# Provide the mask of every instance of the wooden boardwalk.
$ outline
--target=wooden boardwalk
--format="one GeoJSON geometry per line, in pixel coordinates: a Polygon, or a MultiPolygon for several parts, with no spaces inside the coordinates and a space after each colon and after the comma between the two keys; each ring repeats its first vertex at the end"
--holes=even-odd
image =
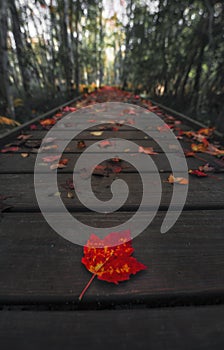
{"type": "MultiPolygon", "coordinates": [[[[65,168],[58,170],[59,191],[66,206],[75,217],[83,222],[90,222],[100,227],[116,225],[132,216],[137,209],[141,199],[139,176],[136,169],[121,161],[121,172],[108,171],[106,176],[93,176],[92,182],[94,190],[102,201],[110,198],[109,186],[116,177],[124,179],[130,187],[130,195],[122,209],[108,216],[94,213],[84,210],[74,191],[65,186],[71,179],[74,164],[82,150],[77,147],[77,140],[83,140],[87,147],[97,140],[113,137],[129,139],[144,147],[152,147],[158,154],[152,156],[160,172],[163,185],[163,194],[159,211],[154,221],[143,233],[133,240],[136,258],[149,267],[126,282],[116,285],[95,279],[80,303],[78,298],[81,291],[90,278],[90,274],[81,263],[84,249],[63,239],[50,228],[40,212],[34,192],[34,168],[37,147],[47,132],[36,122],[37,128],[28,126],[5,137],[0,144],[2,150],[8,147],[20,147],[16,150],[0,153],[0,227],[0,337],[1,349],[104,349],[129,349],[223,349],[224,345],[224,184],[223,160],[206,153],[195,153],[195,157],[187,157],[189,169],[196,169],[207,162],[217,170],[206,177],[190,176],[189,191],[185,208],[174,227],[165,235],[160,234],[161,223],[169,206],[173,188],[167,180],[172,171],[165,155],[154,141],[146,138],[144,133],[127,126],[120,126],[118,130],[106,130],[98,137],[89,133],[97,128],[86,131],[70,144],[64,155],[69,161],[65,168]],[[31,135],[29,148],[24,144],[16,145],[18,134],[31,135]],[[73,199],[68,195],[71,191],[73,199]]],[[[180,142],[184,149],[190,149],[190,142],[185,136],[180,142]]],[[[192,126],[182,120],[181,130],[192,130],[192,126]]],[[[105,93],[97,93],[96,98],[97,103],[105,100],[105,93]]],[[[133,97],[126,97],[126,102],[137,103],[133,97]]],[[[49,171],[49,164],[44,164],[42,172],[49,171]]]]}

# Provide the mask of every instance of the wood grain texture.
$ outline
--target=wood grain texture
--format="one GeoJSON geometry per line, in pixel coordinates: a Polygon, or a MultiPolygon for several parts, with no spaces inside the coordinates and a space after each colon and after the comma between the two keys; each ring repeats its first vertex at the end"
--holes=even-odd
{"type": "MultiPolygon", "coordinates": [[[[87,292],[82,302],[85,307],[89,303],[115,305],[121,303],[129,303],[136,304],[140,302],[155,305],[172,302],[172,304],[183,302],[193,303],[222,300],[224,293],[224,223],[223,219],[224,211],[203,211],[183,212],[174,227],[165,235],[160,234],[160,228],[165,212],[160,212],[152,223],[141,235],[134,239],[135,257],[140,261],[148,266],[147,270],[139,273],[128,281],[117,285],[95,280],[87,292]]],[[[61,303],[70,302],[79,305],[78,297],[91,275],[81,263],[83,248],[66,241],[51,229],[40,214],[5,213],[1,218],[0,229],[0,300],[1,304],[20,303],[24,304],[33,303],[61,303]]],[[[94,213],[81,213],[74,215],[77,219],[94,227],[93,232],[97,234],[97,227],[111,227],[126,221],[133,213],[114,213],[107,216],[94,213]]],[[[66,219],[58,215],[57,219],[66,225],[66,219]]]]}
{"type": "MultiPolygon", "coordinates": [[[[19,154],[8,153],[0,155],[0,174],[33,173],[36,159],[37,155],[29,152],[29,156],[24,158],[19,154]]],[[[166,155],[162,153],[154,155],[151,156],[156,165],[158,170],[162,172],[171,172],[171,167],[166,155]]],[[[68,159],[68,163],[66,167],[59,170],[59,173],[73,173],[74,167],[77,161],[80,156],[80,153],[66,153],[61,157],[68,159]]],[[[193,157],[186,158],[187,163],[189,169],[197,169],[201,165],[205,165],[207,160],[212,165],[217,166],[218,163],[215,163],[215,159],[208,155],[202,158],[206,161],[204,161],[197,159],[193,157]]],[[[123,160],[120,164],[114,164],[122,167],[122,172],[129,173],[137,172],[137,169],[132,166],[123,160]]],[[[135,157],[141,157],[143,161],[142,163],[143,167],[145,166],[144,172],[148,172],[149,170],[147,165],[144,161],[147,155],[141,154],[133,155],[133,161],[135,161],[135,157]]],[[[40,172],[48,172],[51,164],[42,162],[37,163],[42,165],[40,165],[40,172]]],[[[50,154],[42,153],[40,158],[42,159],[50,154]]],[[[115,153],[111,154],[111,158],[117,154],[115,153]]],[[[103,165],[107,165],[109,163],[104,161],[103,165]]],[[[181,169],[181,166],[178,168],[181,169]]],[[[125,156],[125,152],[123,155],[125,156]]]]}
{"type": "MultiPolygon", "coordinates": [[[[94,144],[98,141],[102,141],[103,139],[104,138],[99,138],[94,140],[93,139],[85,139],[81,137],[77,137],[75,141],[68,142],[68,144],[64,151],[66,153],[81,153],[84,151],[88,152],[88,147],[94,144]],[[84,141],[86,146],[86,148],[81,150],[78,146],[78,141],[84,141]]],[[[133,140],[132,138],[132,142],[136,144],[138,149],[138,146],[147,147],[153,147],[154,151],[156,152],[163,153],[162,149],[161,148],[154,140],[150,139],[141,139],[133,140]]],[[[39,148],[35,148],[27,147],[25,145],[21,145],[18,150],[12,153],[15,154],[24,152],[33,153],[37,153],[38,149],[39,148]]],[[[174,152],[173,147],[175,147],[169,140],[165,143],[166,149],[166,153],[172,153],[174,152]]],[[[185,142],[185,143],[182,142],[181,144],[184,149],[189,149],[190,147],[190,143],[185,142]]],[[[54,145],[59,146],[60,148],[60,143],[62,139],[57,138],[59,139],[55,140],[54,145]]],[[[56,148],[51,150],[50,149],[49,153],[58,153],[58,149],[56,148]]],[[[107,152],[109,153],[113,153],[114,152],[112,148],[108,147],[107,148],[107,152]]],[[[6,148],[9,145],[14,145],[14,141],[10,144],[6,144],[6,148]]],[[[115,138],[118,136],[113,134],[110,138],[115,138]]],[[[38,142],[38,140],[30,140],[34,142],[38,142]]],[[[126,140],[131,140],[127,138],[126,140]]],[[[99,147],[99,151],[100,153],[100,149],[99,147]]],[[[2,155],[1,153],[0,156],[2,155]]]]}
{"type": "Polygon", "coordinates": [[[53,349],[58,350],[64,349],[69,350],[78,349],[83,350],[88,349],[99,350],[107,348],[113,350],[116,348],[123,350],[130,349],[177,350],[208,350],[212,349],[217,350],[222,350],[224,342],[224,307],[210,306],[212,307],[188,307],[164,309],[102,311],[78,312],[10,312],[2,311],[0,314],[0,328],[1,346],[2,350],[14,349],[23,350],[53,349]]]}
{"type": "MultiPolygon", "coordinates": [[[[135,126],[131,127],[125,126],[119,127],[115,126],[116,130],[114,132],[109,126],[107,130],[102,130],[102,127],[93,127],[87,130],[82,131],[78,128],[59,128],[54,131],[56,136],[60,139],[63,132],[63,138],[67,139],[66,138],[67,132],[74,130],[74,134],[78,134],[77,138],[89,140],[99,140],[111,137],[124,138],[134,140],[142,140],[150,137],[148,135],[150,132],[151,134],[163,138],[167,137],[167,132],[158,132],[158,130],[150,130],[150,128],[144,132],[136,128],[135,126]],[[96,136],[91,133],[95,131],[101,131],[103,135],[96,136]]],[[[37,131],[26,132],[31,135],[32,135],[32,139],[39,140],[44,138],[47,134],[48,130],[35,130],[37,131]]],[[[178,134],[174,129],[173,134],[178,134]]]]}
{"type": "MultiPolygon", "coordinates": [[[[31,174],[7,174],[9,175],[0,174],[0,189],[1,194],[9,197],[4,203],[13,206],[12,210],[39,210],[34,189],[34,176],[31,174]]],[[[218,174],[218,179],[211,177],[206,178],[190,177],[190,181],[189,190],[186,203],[186,208],[224,208],[224,174],[218,174]]],[[[112,182],[117,178],[122,179],[129,185],[129,196],[122,209],[136,210],[142,199],[142,184],[139,174],[126,173],[124,174],[111,174],[107,177],[97,176],[92,176],[92,189],[96,196],[102,201],[108,201],[112,196],[110,188],[112,182]]],[[[66,182],[72,180],[71,174],[58,174],[58,189],[56,193],[53,187],[47,183],[46,177],[49,174],[43,174],[41,186],[37,186],[45,195],[52,199],[50,206],[45,207],[50,210],[58,207],[54,200],[54,196],[60,191],[62,200],[69,210],[74,211],[84,210],[85,208],[79,200],[75,191],[72,191],[74,198],[68,198],[67,195],[70,190],[66,188],[66,182]]],[[[162,190],[161,207],[168,207],[173,193],[173,185],[167,182],[168,174],[160,174],[162,186],[162,190]]],[[[155,200],[157,193],[155,186],[160,180],[149,178],[146,179],[146,185],[151,189],[151,193],[147,208],[154,206],[155,200]]],[[[125,193],[125,189],[122,189],[116,198],[124,198],[125,193]]],[[[91,192],[83,192],[86,197],[91,196],[91,192]]],[[[175,204],[179,208],[179,196],[175,204]]]]}

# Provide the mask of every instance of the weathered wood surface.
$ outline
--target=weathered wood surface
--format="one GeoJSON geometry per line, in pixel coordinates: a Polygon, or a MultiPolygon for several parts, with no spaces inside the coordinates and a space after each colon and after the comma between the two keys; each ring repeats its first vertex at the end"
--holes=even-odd
{"type": "Polygon", "coordinates": [[[212,306],[208,307],[189,307],[136,310],[119,310],[81,312],[64,312],[58,311],[48,312],[44,311],[38,312],[28,312],[4,311],[0,313],[0,333],[2,349],[36,350],[43,349],[67,350],[82,349],[87,349],[100,350],[104,349],[113,350],[116,348],[123,350],[136,348],[144,350],[152,349],[175,350],[209,350],[213,349],[222,350],[224,341],[224,310],[223,306],[212,306]]]}
{"type": "MultiPolygon", "coordinates": [[[[76,140],[68,142],[68,143],[63,153],[81,153],[84,151],[88,152],[88,147],[92,145],[97,141],[101,141],[105,138],[94,137],[96,138],[91,140],[89,139],[85,139],[81,137],[76,137],[76,140]],[[78,141],[84,141],[86,146],[85,150],[78,147],[78,141]]],[[[156,141],[149,139],[140,138],[133,141],[137,146],[148,147],[153,147],[153,150],[160,153],[163,152],[161,148],[156,141]]],[[[26,145],[20,145],[18,150],[13,152],[13,154],[25,152],[32,153],[37,153],[38,148],[27,147],[26,145]]],[[[175,146],[168,138],[167,142],[165,137],[164,140],[166,147],[166,152],[171,153],[175,152],[175,146]]],[[[189,150],[191,144],[187,142],[181,142],[183,149],[189,150]]],[[[120,137],[118,132],[115,134],[111,132],[109,138],[124,138],[124,136],[120,137]]],[[[55,140],[54,144],[59,148],[61,143],[60,142],[60,138],[55,140]]],[[[51,153],[57,153],[58,149],[56,147],[50,150],[51,153]]],[[[108,147],[107,150],[108,153],[113,153],[114,152],[112,148],[108,147]]],[[[17,141],[14,143],[12,142],[5,146],[12,145],[16,145],[17,141]]],[[[31,142],[36,142],[39,140],[30,139],[31,142]]],[[[125,139],[132,140],[131,138],[127,138],[125,139]]],[[[41,143],[41,140],[38,141],[41,143]]],[[[37,144],[39,147],[38,143],[37,144]]],[[[100,152],[100,147],[99,150],[100,152]]]]}
{"type": "MultiPolygon", "coordinates": [[[[224,210],[216,211],[184,211],[178,221],[168,234],[160,234],[161,225],[165,212],[160,212],[150,226],[141,235],[134,239],[135,256],[141,261],[148,266],[147,270],[140,273],[129,281],[120,284],[119,286],[95,280],[85,296],[81,304],[85,306],[89,303],[104,303],[108,304],[129,303],[135,304],[141,302],[152,305],[158,305],[162,303],[178,303],[182,302],[195,303],[206,302],[207,298],[212,300],[223,300],[224,292],[224,210]]],[[[91,275],[81,263],[83,247],[70,243],[62,238],[49,227],[41,214],[35,213],[5,213],[1,219],[0,252],[0,304],[21,303],[62,303],[69,302],[78,303],[78,296],[91,275]]],[[[94,213],[80,213],[74,216],[79,220],[97,227],[111,227],[127,220],[133,213],[114,213],[107,216],[94,213]]],[[[59,215],[58,220],[66,225],[65,219],[59,215]]]]}
{"type": "MultiPolygon", "coordinates": [[[[92,176],[93,191],[100,200],[107,200],[111,198],[110,185],[117,178],[123,179],[129,186],[130,196],[120,211],[109,215],[92,213],[82,206],[73,190],[66,188],[66,181],[71,180],[74,165],[82,152],[77,146],[77,140],[84,140],[87,148],[98,140],[115,137],[128,139],[143,147],[151,147],[160,154],[152,155],[160,175],[163,188],[160,208],[152,224],[139,236],[133,240],[136,258],[148,266],[147,270],[140,273],[130,280],[117,286],[95,279],[80,304],[78,296],[90,278],[90,274],[81,263],[84,248],[70,243],[62,238],[49,227],[39,210],[34,191],[34,170],[37,148],[23,147],[16,153],[0,153],[0,194],[9,198],[3,200],[9,211],[0,215],[0,304],[3,310],[11,309],[20,311],[0,311],[0,336],[3,349],[15,348],[29,350],[32,336],[32,349],[49,348],[84,349],[90,344],[91,348],[133,348],[147,349],[151,347],[157,349],[223,349],[224,313],[223,306],[204,306],[199,308],[195,305],[211,305],[224,302],[224,184],[223,162],[207,154],[196,153],[194,158],[187,158],[188,169],[196,169],[207,162],[216,168],[216,172],[205,178],[190,177],[189,192],[185,208],[174,227],[165,236],[160,233],[162,221],[169,206],[174,186],[166,181],[171,171],[168,159],[155,141],[130,126],[121,126],[118,131],[104,130],[102,135],[96,136],[89,133],[102,127],[92,127],[90,122],[89,130],[79,135],[68,145],[63,157],[69,160],[67,167],[58,171],[59,190],[66,206],[77,219],[97,227],[107,227],[114,226],[127,221],[136,211],[141,201],[142,193],[141,181],[136,169],[123,161],[119,165],[122,169],[120,174],[108,172],[107,176],[96,175],[92,176]],[[50,308],[70,311],[36,311],[50,308]],[[29,154],[26,159],[21,156],[22,151],[29,154]],[[68,192],[72,192],[75,198],[68,198],[68,192]],[[22,312],[22,308],[29,308],[33,311],[22,312]],[[128,305],[131,310],[121,310],[128,305]],[[75,309],[86,309],[90,311],[79,311],[75,309]],[[114,307],[115,311],[105,310],[114,307]],[[160,308],[165,305],[174,307],[160,308]],[[156,309],[147,309],[150,305],[156,309]],[[47,336],[46,343],[42,337],[47,336]],[[140,310],[139,305],[145,308],[140,310]]],[[[38,131],[30,131],[29,124],[25,130],[20,128],[19,132],[33,135],[31,140],[41,141],[47,132],[38,125],[38,131]]],[[[0,142],[1,146],[18,142],[15,133],[0,142]]],[[[148,185],[152,187],[151,204],[156,194],[147,166],[142,170],[149,174],[148,185]]],[[[49,172],[50,165],[43,162],[40,167],[43,177],[49,172]]],[[[192,141],[186,139],[180,141],[183,149],[190,150],[192,141]]],[[[53,200],[58,194],[49,186],[44,190],[53,200]]],[[[174,153],[173,144],[167,141],[167,153],[174,153]]],[[[64,220],[59,211],[56,216],[60,222],[64,220]]],[[[137,153],[132,157],[149,157],[146,155],[137,153]]],[[[58,130],[58,138],[54,143],[60,142],[61,130],[58,130]]],[[[181,130],[189,130],[188,125],[181,125],[181,130]]],[[[150,203],[145,209],[145,216],[151,208],[150,203]]],[[[62,129],[65,135],[72,127],[62,129]]],[[[56,207],[52,205],[49,209],[56,212],[56,207]]],[[[57,149],[52,149],[52,155],[57,154],[57,149]]],[[[165,131],[161,136],[166,139],[165,131]]],[[[111,157],[117,156],[111,151],[111,157]]],[[[76,125],[74,131],[80,128],[76,125]]]]}
{"type": "MultiPolygon", "coordinates": [[[[139,130],[134,127],[123,126],[121,127],[117,127],[117,131],[109,130],[101,130],[100,127],[89,128],[87,131],[81,131],[77,128],[71,129],[72,128],[64,129],[55,129],[55,136],[60,139],[63,131],[63,138],[66,139],[67,132],[74,130],[74,134],[76,138],[79,138],[87,140],[99,140],[108,138],[112,136],[117,137],[124,138],[134,140],[143,140],[149,138],[149,132],[156,133],[160,132],[156,130],[152,131],[150,129],[143,132],[139,130]],[[97,136],[91,133],[95,131],[103,133],[97,136]]],[[[32,139],[37,140],[42,140],[47,134],[47,130],[38,131],[27,131],[26,134],[32,134],[32,139]]],[[[159,137],[167,137],[166,132],[161,132],[159,137]]]]}
{"type": "MultiPolygon", "coordinates": [[[[4,203],[13,206],[12,210],[21,210],[23,211],[38,210],[38,206],[34,189],[34,179],[33,174],[7,174],[9,175],[0,174],[1,191],[4,195],[9,197],[4,203]]],[[[203,208],[224,208],[224,174],[217,174],[219,179],[211,177],[200,179],[192,176],[190,179],[189,190],[186,203],[186,208],[198,209],[203,208]]],[[[103,176],[92,176],[92,189],[95,194],[100,200],[105,201],[111,199],[110,184],[117,178],[123,179],[129,185],[129,196],[126,202],[122,208],[123,211],[128,208],[134,210],[136,210],[140,203],[142,198],[142,186],[139,174],[128,174],[111,174],[107,177],[103,176]]],[[[66,188],[66,182],[72,179],[72,174],[62,174],[58,176],[58,189],[65,204],[69,210],[76,211],[85,209],[77,197],[76,192],[66,188]],[[68,191],[74,193],[74,198],[67,198],[68,191]]],[[[160,174],[163,188],[161,203],[161,207],[168,207],[170,203],[174,185],[167,183],[168,174],[160,174]]],[[[50,197],[58,196],[58,192],[54,192],[54,188],[44,179],[49,174],[42,174],[42,185],[36,188],[43,188],[43,193],[50,197]]],[[[151,180],[149,176],[148,184],[151,188],[151,196],[149,200],[149,204],[146,209],[154,205],[157,194],[155,186],[161,180],[151,180]]],[[[119,193],[117,198],[124,198],[125,189],[122,189],[119,193]]],[[[55,206],[52,198],[52,205],[49,209],[57,209],[57,203],[55,206]]],[[[178,200],[176,204],[178,208],[178,200]]],[[[86,193],[87,197],[90,194],[86,193]]]]}
{"type": "MultiPolygon", "coordinates": [[[[37,155],[30,152],[28,158],[24,158],[19,154],[7,153],[9,154],[0,154],[0,174],[8,174],[33,173],[36,159],[37,155]]],[[[162,153],[152,156],[152,158],[160,172],[166,172],[170,173],[172,172],[170,164],[165,154],[162,153]]],[[[68,159],[68,163],[66,167],[58,170],[58,173],[73,173],[74,168],[75,164],[80,156],[80,153],[72,153],[70,154],[66,153],[61,157],[68,159]]],[[[101,164],[109,167],[109,164],[113,165],[117,165],[122,168],[121,172],[130,173],[136,173],[138,170],[129,163],[122,161],[118,164],[111,164],[111,162],[106,162],[106,161],[101,164]]],[[[212,158],[208,156],[209,157],[204,157],[205,161],[200,161],[194,157],[190,157],[186,159],[189,169],[196,169],[200,165],[204,165],[209,158],[212,158]]],[[[41,155],[41,162],[37,162],[40,164],[40,172],[49,172],[50,167],[51,163],[44,163],[43,158],[50,155],[43,152],[41,155]]],[[[140,154],[133,154],[133,162],[135,159],[135,157],[142,157],[143,161],[148,155],[140,154]]],[[[147,165],[143,162],[142,166],[145,167],[144,171],[149,172],[147,165]]],[[[110,154],[111,158],[117,155],[114,153],[110,154]]],[[[218,164],[213,159],[214,165],[218,166],[218,164]]],[[[177,153],[176,156],[182,158],[177,153]]],[[[125,152],[123,155],[125,156],[125,152]]],[[[223,170],[224,173],[224,167],[223,170]]]]}
{"type": "MultiPolygon", "coordinates": [[[[21,147],[18,152],[0,153],[0,173],[13,173],[34,172],[34,166],[37,155],[38,149],[34,149],[21,147]],[[27,158],[22,158],[21,153],[27,153],[27,158]]],[[[187,157],[186,159],[189,169],[195,169],[199,166],[208,163],[212,166],[215,167],[217,172],[224,172],[224,163],[218,159],[208,154],[195,153],[195,157],[187,157]]],[[[73,141],[66,147],[62,157],[69,160],[68,164],[65,169],[60,169],[60,172],[69,172],[73,171],[74,165],[82,152],[84,151],[88,153],[88,147],[95,143],[90,141],[86,141],[86,149],[82,150],[77,147],[77,142],[73,141]]],[[[171,171],[171,167],[166,155],[162,151],[160,147],[156,143],[152,141],[141,140],[138,146],[147,147],[152,147],[154,152],[159,153],[151,156],[153,161],[156,163],[158,170],[171,171]]],[[[40,155],[40,159],[50,155],[56,155],[59,153],[57,149],[52,149],[47,152],[43,149],[40,155]]],[[[167,154],[172,154],[181,159],[183,157],[170,146],[170,150],[168,146],[167,154]]],[[[117,153],[109,148],[105,149],[111,158],[116,157],[117,153]]],[[[133,152],[133,162],[136,157],[142,157],[143,160],[148,155],[133,152]]],[[[45,173],[48,164],[42,164],[43,170],[45,173]]],[[[133,169],[129,166],[126,172],[133,172],[133,169]]],[[[125,165],[124,160],[121,165],[125,165]]],[[[124,157],[126,152],[123,152],[124,157]]]]}

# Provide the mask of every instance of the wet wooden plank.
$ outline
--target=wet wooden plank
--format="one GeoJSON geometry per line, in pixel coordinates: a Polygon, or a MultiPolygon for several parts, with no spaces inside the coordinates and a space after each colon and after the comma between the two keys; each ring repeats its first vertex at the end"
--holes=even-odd
{"type": "MultiPolygon", "coordinates": [[[[222,300],[224,293],[224,245],[223,234],[224,230],[223,211],[206,211],[183,212],[174,227],[165,235],[160,234],[160,229],[165,213],[160,212],[150,226],[139,236],[132,241],[135,249],[135,256],[138,260],[147,265],[148,269],[139,273],[128,281],[117,285],[95,280],[87,292],[82,302],[85,307],[90,303],[109,304],[118,303],[130,303],[135,304],[141,302],[153,305],[164,303],[201,303],[222,300]]],[[[71,302],[78,305],[78,296],[88,281],[91,275],[81,263],[83,247],[67,242],[51,229],[40,214],[36,213],[6,213],[1,218],[0,235],[0,303],[4,304],[17,303],[60,303],[71,302]]],[[[127,220],[134,213],[114,213],[107,216],[94,213],[79,213],[74,217],[94,227],[93,232],[97,234],[97,227],[111,227],[127,220]]],[[[58,220],[66,225],[66,219],[59,215],[58,220]]]]}
{"type": "MultiPolygon", "coordinates": [[[[96,130],[96,128],[92,128],[87,131],[86,130],[82,131],[81,131],[74,129],[74,134],[77,134],[77,130],[79,132],[76,138],[79,138],[87,140],[100,140],[105,139],[111,137],[123,138],[133,140],[142,140],[148,138],[149,138],[149,134],[150,130],[143,132],[133,127],[134,128],[122,129],[125,127],[123,127],[118,130],[112,131],[114,130],[96,130]],[[100,135],[93,135],[94,131],[98,131],[103,133],[100,135]]],[[[38,131],[34,131],[27,133],[32,135],[32,139],[39,140],[44,138],[47,134],[47,130],[42,130],[38,131]]],[[[68,130],[64,129],[55,130],[55,136],[60,139],[62,137],[66,139],[67,135],[67,130],[70,133],[72,129],[68,128],[68,130]]],[[[159,135],[161,138],[167,136],[167,132],[161,132],[159,135]]],[[[156,133],[154,132],[151,134],[158,134],[158,130],[156,133]]]]}
{"type": "MultiPolygon", "coordinates": [[[[37,155],[30,152],[27,157],[24,157],[20,154],[9,153],[7,154],[0,154],[0,173],[2,174],[29,173],[33,173],[36,159],[37,155]]],[[[209,162],[210,166],[213,166],[217,168],[217,171],[221,172],[222,168],[218,168],[220,166],[221,162],[210,156],[204,156],[204,161],[193,157],[186,158],[187,163],[189,169],[197,169],[198,166],[206,164],[206,162],[209,162]]],[[[166,155],[162,153],[151,156],[156,165],[158,170],[162,172],[171,172],[171,167],[166,155]]],[[[58,169],[59,173],[72,173],[75,165],[77,161],[80,156],[80,153],[67,153],[62,156],[62,159],[66,158],[68,162],[67,166],[62,169],[58,169]]],[[[113,167],[118,166],[122,168],[122,172],[129,172],[133,173],[138,171],[131,164],[124,161],[117,163],[110,162],[110,158],[108,161],[102,163],[102,165],[109,166],[113,167]]],[[[40,166],[40,172],[49,172],[49,170],[51,163],[45,163],[42,159],[42,162],[39,162],[40,166]]],[[[133,162],[135,157],[142,157],[143,160],[146,156],[142,154],[133,155],[133,162]]],[[[147,164],[143,161],[143,167],[145,167],[145,172],[149,171],[147,164]]],[[[50,155],[43,152],[40,159],[50,155]]],[[[116,153],[112,153],[110,157],[116,156],[116,153]]],[[[224,162],[222,162],[223,166],[223,170],[224,172],[224,162]]],[[[123,153],[124,158],[126,153],[123,153]]]]}
{"type": "Polygon", "coordinates": [[[0,328],[1,344],[4,349],[21,349],[26,350],[53,349],[58,350],[64,349],[68,350],[89,348],[99,350],[107,348],[113,350],[116,348],[123,350],[137,348],[144,350],[152,349],[159,350],[169,349],[176,350],[182,349],[183,350],[195,349],[200,350],[222,350],[224,342],[224,306],[206,306],[202,307],[162,308],[158,309],[105,311],[99,312],[95,311],[85,312],[70,312],[56,311],[30,312],[2,311],[0,314],[0,328]]]}
{"type": "MultiPolygon", "coordinates": [[[[85,140],[81,138],[79,138],[75,141],[68,142],[68,144],[64,151],[64,153],[81,153],[84,151],[88,152],[88,147],[96,143],[96,140],[85,140]],[[78,143],[80,141],[84,141],[86,147],[80,149],[78,143]]],[[[154,151],[157,152],[162,152],[161,148],[155,141],[151,140],[134,140],[136,141],[132,141],[138,146],[147,147],[153,147],[154,151]]],[[[31,147],[22,146],[24,145],[19,146],[18,151],[16,151],[10,152],[14,154],[27,152],[25,153],[37,153],[40,146],[40,143],[34,143],[32,144],[36,147],[29,146],[31,147]]],[[[56,147],[49,150],[49,153],[58,153],[58,147],[59,147],[61,143],[60,139],[52,144],[56,147]]],[[[168,142],[165,144],[167,148],[167,152],[174,152],[172,143],[168,142]]],[[[114,153],[114,152],[111,147],[107,147],[107,152],[110,153],[114,153]]],[[[0,155],[4,154],[4,148],[3,151],[0,155]]],[[[188,144],[184,145],[188,148],[188,144]]],[[[100,145],[99,147],[99,153],[100,151],[100,145]]],[[[114,138],[114,135],[111,137],[114,138]]],[[[101,141],[103,140],[99,140],[97,141],[101,141]]],[[[125,152],[125,147],[124,150],[125,152]]]]}
{"type": "MultiPolygon", "coordinates": [[[[34,190],[34,176],[31,174],[7,174],[9,175],[0,174],[1,194],[9,197],[4,203],[13,206],[12,210],[39,210],[34,190]]],[[[223,184],[224,178],[224,174],[217,174],[219,178],[208,177],[206,178],[190,177],[189,191],[186,203],[186,208],[224,208],[224,188],[223,184]]],[[[139,174],[125,173],[126,174],[111,174],[107,177],[103,176],[92,176],[92,189],[96,196],[102,201],[107,201],[111,199],[110,185],[116,178],[123,179],[129,187],[129,195],[127,200],[122,209],[135,210],[142,200],[142,186],[139,174]]],[[[37,186],[51,201],[51,205],[47,204],[46,209],[50,210],[52,209],[57,210],[58,206],[55,199],[59,192],[64,203],[68,209],[74,211],[85,210],[85,207],[80,203],[75,192],[65,185],[73,180],[71,174],[62,174],[58,175],[58,187],[56,193],[54,188],[46,179],[47,174],[42,174],[42,186],[37,186]],[[75,198],[68,198],[68,192],[72,192],[75,198]]],[[[161,207],[168,208],[173,191],[173,185],[167,182],[168,174],[161,174],[162,192],[161,207]]],[[[154,176],[149,174],[150,176],[146,177],[146,184],[151,190],[151,194],[147,208],[154,206],[154,200],[158,193],[155,186],[160,182],[159,178],[154,180],[154,176]]],[[[119,194],[119,198],[124,198],[127,190],[123,187],[119,194]]],[[[83,194],[88,197],[93,195],[87,191],[83,194]]],[[[178,199],[175,206],[179,207],[178,199]]],[[[80,176],[86,176],[86,172],[80,176]]]]}

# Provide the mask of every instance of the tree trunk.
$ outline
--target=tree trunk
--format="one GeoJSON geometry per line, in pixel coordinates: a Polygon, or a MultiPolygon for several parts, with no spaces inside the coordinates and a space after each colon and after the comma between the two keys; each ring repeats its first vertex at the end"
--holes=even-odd
{"type": "Polygon", "coordinates": [[[0,3],[0,27],[1,25],[0,32],[0,75],[1,79],[0,90],[4,100],[6,103],[9,117],[13,118],[14,119],[15,118],[15,114],[13,102],[13,96],[11,92],[10,82],[9,77],[9,68],[8,51],[7,47],[8,27],[7,19],[8,17],[7,4],[7,0],[1,0],[0,3]]]}
{"type": "Polygon", "coordinates": [[[31,78],[30,73],[28,68],[29,64],[29,61],[27,57],[26,48],[23,39],[20,24],[21,26],[21,21],[16,7],[15,4],[15,0],[9,0],[9,7],[11,12],[12,20],[12,28],[14,39],[15,39],[17,55],[20,70],[22,78],[23,86],[25,93],[26,99],[29,99],[31,96],[31,91],[30,84],[31,78]]]}
{"type": "Polygon", "coordinates": [[[103,81],[103,62],[102,58],[103,40],[103,27],[102,18],[103,6],[101,2],[100,1],[99,8],[99,42],[99,85],[101,88],[103,81]]]}
{"type": "Polygon", "coordinates": [[[80,77],[80,70],[79,53],[79,27],[80,9],[80,0],[77,0],[76,3],[76,12],[75,29],[76,33],[75,48],[75,58],[76,62],[75,69],[75,78],[76,92],[79,93],[80,77]]]}
{"type": "MultiPolygon", "coordinates": [[[[129,69],[130,69],[129,64],[129,58],[130,40],[130,24],[129,21],[126,27],[126,32],[125,55],[123,63],[123,67],[122,82],[123,80],[122,89],[124,90],[126,89],[128,85],[128,81],[129,69]]],[[[129,6],[129,14],[128,12],[129,17],[131,17],[133,4],[133,0],[130,0],[130,2],[127,8],[127,10],[129,6]]]]}
{"type": "Polygon", "coordinates": [[[69,7],[68,0],[60,0],[59,3],[59,8],[61,12],[60,15],[60,19],[61,41],[61,60],[62,66],[64,69],[65,80],[66,82],[66,87],[67,91],[70,91],[71,86],[72,74],[72,58],[71,47],[68,33],[69,19],[69,7]]]}

